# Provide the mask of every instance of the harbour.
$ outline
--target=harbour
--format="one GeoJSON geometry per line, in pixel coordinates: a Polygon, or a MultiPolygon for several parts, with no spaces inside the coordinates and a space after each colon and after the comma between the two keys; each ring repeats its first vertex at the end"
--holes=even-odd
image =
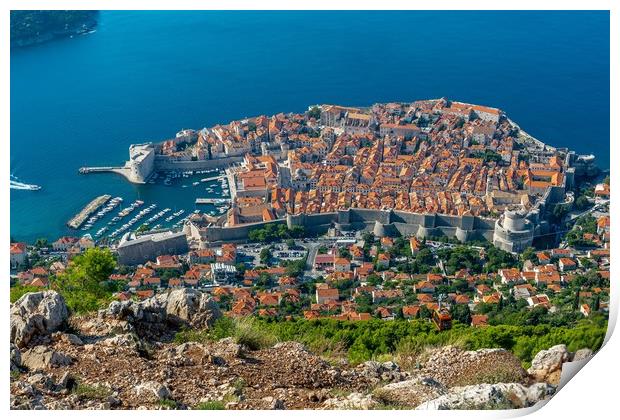
{"type": "MultiPolygon", "coordinates": [[[[119,240],[128,232],[142,233],[181,229],[185,221],[193,214],[199,212],[212,216],[218,216],[226,212],[231,206],[230,192],[226,175],[221,169],[187,171],[173,170],[154,172],[146,183],[139,187],[139,196],[122,207],[123,201],[131,199],[131,194],[116,192],[116,196],[107,193],[97,197],[84,207],[82,211],[72,218],[67,224],[71,231],[80,230],[81,235],[90,237],[100,244],[110,245],[119,240]],[[156,195],[149,194],[152,191],[157,191],[156,195]]],[[[109,167],[100,167],[101,172],[108,172],[109,167]]],[[[126,181],[119,178],[120,182],[127,186],[126,181]]]]}

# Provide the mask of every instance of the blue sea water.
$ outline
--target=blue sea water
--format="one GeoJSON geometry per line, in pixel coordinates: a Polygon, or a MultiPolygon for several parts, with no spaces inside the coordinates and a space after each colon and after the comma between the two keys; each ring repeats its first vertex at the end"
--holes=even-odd
{"type": "Polygon", "coordinates": [[[94,196],[106,193],[125,197],[125,205],[137,198],[175,209],[194,210],[194,198],[206,196],[204,186],[184,188],[159,185],[135,186],[114,174],[78,175],[77,168],[86,165],[123,164],[131,142],[171,138],[180,128],[199,128],[255,115],[304,110],[309,104],[324,103],[355,105],[444,97],[501,108],[527,132],[554,146],[567,146],[581,153],[596,153],[599,166],[609,168],[609,14],[605,12],[251,12],[151,12],[103,11],[96,33],[11,51],[11,124],[10,155],[11,173],[21,181],[41,185],[42,191],[11,190],[11,234],[16,240],[52,239],[72,232],[63,224],[94,196]]]}

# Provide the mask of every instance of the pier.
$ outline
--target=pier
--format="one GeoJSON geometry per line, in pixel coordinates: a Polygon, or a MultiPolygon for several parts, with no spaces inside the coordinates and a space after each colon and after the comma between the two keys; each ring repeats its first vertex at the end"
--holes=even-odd
{"type": "Polygon", "coordinates": [[[231,199],[227,198],[196,198],[195,203],[196,204],[229,204],[231,203],[231,199]]]}
{"type": "Polygon", "coordinates": [[[111,195],[105,194],[94,199],[88,204],[77,214],[67,223],[67,226],[74,229],[78,229],[82,225],[86,219],[106,202],[111,198],[111,195]]]}
{"type": "Polygon", "coordinates": [[[206,182],[213,181],[226,178],[226,174],[221,174],[223,175],[219,175],[205,178],[201,179],[201,182],[206,182]]]}
{"type": "Polygon", "coordinates": [[[104,173],[115,173],[121,175],[130,180],[130,169],[125,166],[103,166],[99,167],[82,167],[77,171],[81,174],[104,173]]]}

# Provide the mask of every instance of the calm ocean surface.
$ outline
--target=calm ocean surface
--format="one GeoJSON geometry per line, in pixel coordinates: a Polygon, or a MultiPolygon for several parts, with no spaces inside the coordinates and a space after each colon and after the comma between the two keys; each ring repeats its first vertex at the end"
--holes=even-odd
{"type": "Polygon", "coordinates": [[[595,153],[600,167],[609,168],[609,14],[603,12],[209,12],[102,12],[96,33],[11,51],[11,173],[20,181],[43,186],[41,191],[11,190],[11,234],[16,240],[52,239],[71,232],[63,224],[94,196],[107,193],[124,197],[123,207],[137,198],[173,209],[195,210],[194,198],[207,196],[203,186],[169,187],[162,185],[133,186],[115,174],[77,175],[81,165],[123,164],[131,142],[171,138],[180,128],[199,128],[255,115],[305,110],[308,105],[318,103],[353,105],[443,97],[502,108],[527,132],[552,145],[567,146],[581,153],[595,153]]]}

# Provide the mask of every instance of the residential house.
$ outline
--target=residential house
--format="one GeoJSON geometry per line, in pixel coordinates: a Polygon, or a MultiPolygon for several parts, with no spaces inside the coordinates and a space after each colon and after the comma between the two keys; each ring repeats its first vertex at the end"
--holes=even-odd
{"type": "Polygon", "coordinates": [[[475,314],[471,316],[471,326],[474,327],[484,327],[488,326],[488,316],[483,314],[475,314]]]}
{"type": "Polygon", "coordinates": [[[339,294],[338,289],[331,288],[326,284],[317,284],[315,295],[317,304],[323,304],[328,302],[339,301],[339,294]]]}
{"type": "Polygon", "coordinates": [[[577,264],[573,259],[569,258],[564,258],[564,257],[559,259],[558,265],[561,271],[563,272],[567,271],[574,270],[577,268],[577,264]]]}
{"type": "Polygon", "coordinates": [[[10,243],[10,265],[11,269],[15,269],[19,267],[24,266],[26,262],[27,252],[27,247],[25,243],[22,242],[10,243]]]}

